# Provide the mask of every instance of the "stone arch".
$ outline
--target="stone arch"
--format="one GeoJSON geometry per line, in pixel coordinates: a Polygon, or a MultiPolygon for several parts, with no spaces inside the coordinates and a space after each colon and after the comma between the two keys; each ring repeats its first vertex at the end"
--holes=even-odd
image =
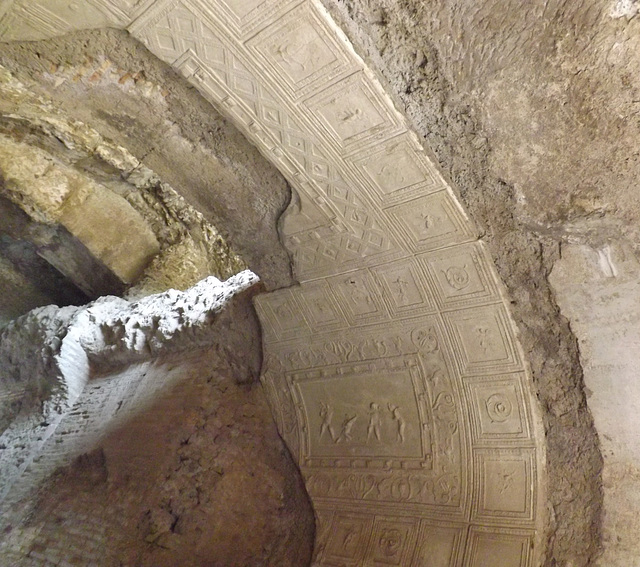
{"type": "Polygon", "coordinates": [[[294,274],[301,285],[263,295],[256,301],[264,329],[265,364],[263,377],[279,428],[301,467],[316,508],[318,523],[317,564],[413,564],[436,556],[442,565],[535,565],[543,554],[544,514],[544,447],[537,404],[529,373],[501,285],[483,243],[448,182],[370,68],[358,56],[323,7],[318,2],[164,2],[143,2],[130,9],[96,1],[94,16],[125,27],[157,56],[179,71],[215,105],[280,169],[296,191],[296,206],[283,221],[283,239],[293,256],[294,274]]]}
{"type": "Polygon", "coordinates": [[[293,254],[294,273],[301,285],[260,297],[256,303],[264,326],[266,365],[262,373],[281,432],[303,471],[318,516],[317,564],[388,562],[417,564],[438,549],[443,564],[482,565],[499,557],[508,565],[534,564],[540,551],[543,473],[539,423],[526,365],[491,262],[451,188],[372,73],[356,54],[319,4],[279,5],[268,13],[263,3],[247,14],[233,3],[219,12],[204,7],[170,3],[153,7],[133,23],[129,30],[160,58],[174,66],[231,119],[280,169],[298,193],[299,210],[284,226],[284,243],[293,254]]]}

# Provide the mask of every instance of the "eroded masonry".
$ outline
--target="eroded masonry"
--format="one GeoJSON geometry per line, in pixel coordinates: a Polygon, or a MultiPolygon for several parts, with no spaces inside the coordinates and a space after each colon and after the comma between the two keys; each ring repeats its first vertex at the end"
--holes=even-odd
{"type": "Polygon", "coordinates": [[[631,102],[640,96],[632,69],[640,69],[636,3],[591,1],[581,8],[532,6],[523,11],[504,3],[348,2],[309,0],[92,0],[86,3],[15,0],[0,6],[0,277],[5,289],[0,316],[0,552],[15,565],[380,565],[454,567],[631,565],[640,552],[632,536],[639,486],[632,359],[638,347],[637,187],[639,123],[631,102]],[[605,69],[610,82],[594,89],[618,108],[616,154],[628,157],[611,179],[600,159],[613,125],[605,111],[587,107],[587,86],[572,83],[581,64],[593,86],[605,69]],[[572,34],[579,29],[597,37],[595,53],[586,52],[572,34]],[[556,196],[546,175],[550,163],[568,194],[556,196]],[[575,174],[576,161],[590,162],[592,186],[575,174]],[[551,54],[544,65],[535,57],[532,36],[551,54]],[[564,159],[573,136],[578,157],[564,159]],[[548,104],[549,126],[538,107],[548,104]]]}

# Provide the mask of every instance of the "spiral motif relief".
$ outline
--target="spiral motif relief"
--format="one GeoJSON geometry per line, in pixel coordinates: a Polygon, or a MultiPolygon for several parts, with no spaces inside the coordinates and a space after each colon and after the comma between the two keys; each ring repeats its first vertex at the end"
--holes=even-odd
{"type": "Polygon", "coordinates": [[[507,420],[511,415],[513,411],[513,405],[507,396],[501,393],[497,393],[490,396],[485,402],[488,415],[492,422],[496,422],[501,423],[507,420]]]}
{"type": "Polygon", "coordinates": [[[468,286],[470,282],[470,278],[468,273],[465,269],[465,267],[461,267],[453,266],[444,271],[445,276],[450,286],[459,291],[463,290],[468,286]]]}

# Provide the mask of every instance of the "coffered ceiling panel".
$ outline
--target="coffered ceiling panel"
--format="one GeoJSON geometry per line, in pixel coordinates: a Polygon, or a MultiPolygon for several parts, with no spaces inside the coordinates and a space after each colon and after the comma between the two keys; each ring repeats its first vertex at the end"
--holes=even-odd
{"type": "Polygon", "coordinates": [[[46,36],[79,26],[69,13],[83,10],[91,25],[117,25],[126,28],[158,57],[174,67],[226,116],[278,167],[293,187],[292,203],[282,222],[282,238],[291,253],[299,286],[259,296],[256,304],[264,329],[265,360],[262,379],[281,433],[301,468],[317,514],[316,564],[330,566],[393,565],[533,567],[539,558],[543,511],[543,437],[528,371],[496,272],[477,232],[431,155],[321,4],[313,0],[92,0],[87,3],[17,1],[5,11],[0,24],[4,39],[15,39],[24,24],[46,36]]]}

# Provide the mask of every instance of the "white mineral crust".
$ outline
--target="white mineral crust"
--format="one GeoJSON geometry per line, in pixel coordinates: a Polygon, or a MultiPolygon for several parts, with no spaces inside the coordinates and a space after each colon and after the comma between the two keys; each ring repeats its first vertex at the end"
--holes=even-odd
{"type": "Polygon", "coordinates": [[[247,269],[223,282],[214,277],[206,278],[184,292],[172,289],[131,302],[117,297],[103,297],[83,307],[63,307],[49,306],[36,309],[9,324],[0,335],[0,392],[3,398],[13,398],[30,389],[39,396],[45,416],[52,411],[60,412],[69,407],[80,395],[89,377],[89,362],[112,359],[117,356],[153,354],[169,345],[176,336],[188,329],[205,328],[208,320],[222,309],[234,295],[247,289],[259,281],[258,277],[247,269]]]}

